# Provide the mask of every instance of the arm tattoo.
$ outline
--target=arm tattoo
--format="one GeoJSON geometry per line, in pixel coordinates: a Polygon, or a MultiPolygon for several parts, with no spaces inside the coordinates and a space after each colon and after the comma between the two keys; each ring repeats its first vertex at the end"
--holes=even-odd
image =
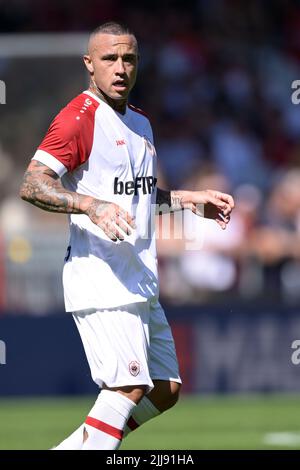
{"type": "Polygon", "coordinates": [[[44,210],[54,212],[80,214],[84,212],[81,208],[81,204],[87,197],[65,189],[59,179],[58,175],[48,167],[35,160],[32,160],[24,176],[22,185],[20,191],[21,198],[44,210]]]}
{"type": "Polygon", "coordinates": [[[173,191],[166,191],[159,188],[157,190],[157,200],[156,198],[157,209],[156,213],[159,214],[181,210],[183,209],[182,202],[182,196],[179,192],[173,191]]]}
{"type": "MultiPolygon", "coordinates": [[[[98,217],[102,216],[105,211],[111,206],[111,203],[104,201],[97,200],[95,199],[90,203],[88,208],[87,213],[89,215],[95,214],[98,217]]],[[[114,221],[114,217],[110,220],[114,221]]]]}
{"type": "Polygon", "coordinates": [[[181,210],[184,208],[183,205],[183,195],[176,191],[171,191],[171,206],[173,211],[176,211],[181,210]]]}

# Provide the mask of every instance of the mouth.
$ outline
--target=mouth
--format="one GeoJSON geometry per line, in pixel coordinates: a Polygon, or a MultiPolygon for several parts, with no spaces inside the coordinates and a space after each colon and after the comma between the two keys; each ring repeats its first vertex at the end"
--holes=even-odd
{"type": "Polygon", "coordinates": [[[125,80],[123,80],[119,79],[121,80],[116,80],[112,85],[115,90],[119,91],[123,91],[127,89],[127,84],[125,80]]]}

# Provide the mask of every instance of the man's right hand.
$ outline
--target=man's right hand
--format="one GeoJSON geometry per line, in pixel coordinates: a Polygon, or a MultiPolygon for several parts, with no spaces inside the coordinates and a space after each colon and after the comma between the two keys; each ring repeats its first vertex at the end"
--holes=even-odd
{"type": "Polygon", "coordinates": [[[123,209],[119,206],[113,203],[96,199],[92,197],[74,192],[64,188],[58,175],[51,169],[39,161],[31,160],[23,179],[20,191],[20,197],[32,204],[44,210],[58,213],[77,214],[84,214],[88,215],[92,222],[101,228],[108,237],[113,241],[124,240],[126,235],[130,235],[135,227],[133,218],[123,209]]]}
{"type": "Polygon", "coordinates": [[[85,214],[88,215],[91,221],[102,229],[107,236],[113,241],[124,240],[126,235],[131,235],[132,229],[136,228],[133,217],[126,211],[116,204],[110,202],[93,199],[85,211],[85,214]]]}

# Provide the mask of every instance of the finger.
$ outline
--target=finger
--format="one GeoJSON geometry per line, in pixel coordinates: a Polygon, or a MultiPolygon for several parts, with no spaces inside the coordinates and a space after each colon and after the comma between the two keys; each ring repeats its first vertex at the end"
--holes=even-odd
{"type": "Polygon", "coordinates": [[[216,219],[216,221],[220,227],[224,230],[226,229],[227,225],[225,222],[219,219],[216,219]]]}
{"type": "Polygon", "coordinates": [[[126,211],[121,208],[120,207],[118,214],[133,230],[134,228],[135,230],[136,226],[135,222],[134,217],[133,217],[126,211]]]}
{"type": "Polygon", "coordinates": [[[116,223],[117,227],[123,231],[125,235],[131,235],[132,231],[130,227],[122,218],[118,217],[117,216],[116,223]]]}
{"type": "Polygon", "coordinates": [[[227,211],[229,207],[230,207],[228,203],[223,200],[219,197],[217,196],[211,195],[208,201],[207,202],[212,204],[214,205],[223,212],[223,211],[227,211]]]}
{"type": "Polygon", "coordinates": [[[219,224],[222,229],[225,229],[230,220],[230,216],[225,216],[221,213],[219,213],[215,219],[218,224],[219,224]]]}
{"type": "Polygon", "coordinates": [[[112,233],[116,240],[124,241],[125,235],[120,231],[115,222],[113,222],[110,226],[110,232],[112,233]]]}
{"type": "Polygon", "coordinates": [[[225,216],[227,216],[231,213],[232,209],[229,205],[224,209],[222,210],[222,214],[225,216]]]}
{"type": "Polygon", "coordinates": [[[227,204],[226,205],[222,210],[223,215],[226,216],[230,215],[233,209],[230,204],[225,203],[227,204]]]}
{"type": "Polygon", "coordinates": [[[107,222],[106,223],[98,224],[98,225],[103,231],[108,238],[113,241],[116,242],[118,239],[115,232],[114,228],[107,222]]]}
{"type": "Polygon", "coordinates": [[[197,204],[193,203],[190,208],[192,212],[198,216],[203,217],[204,217],[205,209],[205,208],[204,204],[197,204]]]}
{"type": "Polygon", "coordinates": [[[108,230],[104,231],[104,232],[111,241],[116,242],[118,240],[115,234],[116,233],[114,233],[111,231],[108,230]]]}
{"type": "Polygon", "coordinates": [[[117,228],[114,233],[118,240],[123,241],[125,238],[124,234],[119,230],[117,228]]]}
{"type": "Polygon", "coordinates": [[[231,218],[230,215],[225,216],[223,213],[219,213],[217,217],[218,220],[222,220],[223,221],[227,224],[228,224],[231,218]]]}
{"type": "Polygon", "coordinates": [[[118,241],[117,237],[113,234],[111,233],[107,236],[109,237],[111,241],[116,242],[118,241]]]}
{"type": "Polygon", "coordinates": [[[228,204],[227,203],[223,203],[222,207],[218,206],[219,209],[220,207],[220,211],[224,217],[228,216],[230,215],[232,211],[232,207],[228,204]]]}
{"type": "Polygon", "coordinates": [[[234,200],[232,196],[228,194],[224,193],[219,193],[220,196],[223,201],[224,201],[230,206],[231,210],[233,209],[235,204],[234,205],[234,200]]]}

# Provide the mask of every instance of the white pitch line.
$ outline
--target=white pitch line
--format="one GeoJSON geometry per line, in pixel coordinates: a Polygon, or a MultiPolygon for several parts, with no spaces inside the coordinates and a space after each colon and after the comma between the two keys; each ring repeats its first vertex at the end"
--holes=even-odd
{"type": "Polygon", "coordinates": [[[292,447],[296,446],[300,446],[300,432],[274,432],[272,433],[268,433],[264,435],[263,442],[266,444],[278,446],[288,446],[292,447]]]}

